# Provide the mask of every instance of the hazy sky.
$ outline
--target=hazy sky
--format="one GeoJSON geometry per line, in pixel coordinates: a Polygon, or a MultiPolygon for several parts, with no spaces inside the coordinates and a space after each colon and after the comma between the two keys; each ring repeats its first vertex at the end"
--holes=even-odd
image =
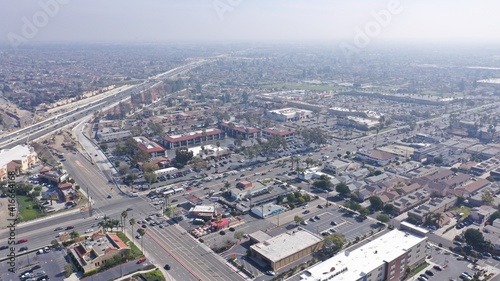
{"type": "Polygon", "coordinates": [[[7,43],[16,40],[23,43],[60,41],[71,42],[163,42],[190,41],[298,41],[342,41],[354,44],[362,30],[371,42],[384,42],[390,39],[424,41],[463,41],[500,43],[500,0],[317,0],[35,0],[0,0],[0,42],[7,43]],[[51,3],[52,10],[45,12],[42,3],[51,3]],[[377,20],[374,13],[387,15],[377,20]]]}

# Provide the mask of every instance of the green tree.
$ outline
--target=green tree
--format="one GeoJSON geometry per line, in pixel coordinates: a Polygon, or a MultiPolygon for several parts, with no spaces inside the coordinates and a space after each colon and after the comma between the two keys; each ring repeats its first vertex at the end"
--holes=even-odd
{"type": "MultiPolygon", "coordinates": [[[[488,221],[491,225],[495,219],[499,219],[500,217],[500,212],[498,211],[497,211],[493,213],[488,220],[488,221]]],[[[498,207],[500,208],[500,204],[498,207]]]]}
{"type": "Polygon", "coordinates": [[[118,169],[119,174],[121,175],[125,175],[129,170],[129,166],[127,165],[120,165],[118,169]]]}
{"type": "Polygon", "coordinates": [[[70,238],[73,240],[75,240],[80,237],[80,234],[76,231],[72,231],[70,234],[70,238]]]}
{"type": "Polygon", "coordinates": [[[136,222],[135,218],[131,218],[129,221],[130,227],[131,225],[131,230],[133,236],[134,229],[134,225],[135,227],[136,222]]]}
{"type": "Polygon", "coordinates": [[[485,243],[484,237],[482,233],[477,229],[470,228],[465,231],[464,236],[465,240],[467,243],[475,248],[482,248],[485,243]]]}
{"type": "Polygon", "coordinates": [[[346,183],[340,182],[342,183],[337,184],[336,188],[335,188],[337,192],[341,195],[345,197],[349,195],[350,194],[350,190],[346,183]]]}
{"type": "Polygon", "coordinates": [[[482,201],[485,205],[489,205],[494,201],[494,197],[490,190],[484,190],[481,196],[482,201]]]}
{"type": "Polygon", "coordinates": [[[345,242],[345,238],[342,234],[336,233],[334,233],[334,234],[326,236],[324,239],[323,249],[327,249],[331,251],[333,253],[331,254],[338,252],[343,246],[345,242]]]}
{"type": "Polygon", "coordinates": [[[184,165],[186,165],[193,157],[193,152],[188,150],[188,148],[186,147],[179,147],[181,148],[177,148],[175,152],[175,161],[184,165]]]}
{"type": "Polygon", "coordinates": [[[108,147],[107,143],[102,143],[101,142],[100,147],[103,151],[105,151],[109,148],[108,147]]]}
{"type": "Polygon", "coordinates": [[[64,266],[64,275],[65,277],[69,277],[74,271],[73,267],[71,263],[66,263],[64,266]]]}
{"type": "Polygon", "coordinates": [[[383,211],[387,214],[392,214],[394,211],[394,205],[390,204],[386,204],[385,206],[384,204],[383,211]]]}
{"type": "Polygon", "coordinates": [[[380,221],[386,223],[390,221],[390,217],[388,215],[384,214],[380,214],[375,218],[380,221]]]}
{"type": "Polygon", "coordinates": [[[437,165],[441,165],[443,163],[443,159],[440,157],[435,157],[433,160],[433,162],[437,165]]]}
{"type": "Polygon", "coordinates": [[[144,173],[144,178],[151,188],[151,184],[155,182],[157,182],[158,178],[157,180],[157,174],[153,172],[148,172],[144,173]]]}
{"type": "Polygon", "coordinates": [[[135,174],[128,174],[123,180],[124,184],[128,185],[129,186],[133,184],[133,182],[137,179],[137,175],[135,174]]]}
{"type": "Polygon", "coordinates": [[[375,196],[372,196],[370,197],[369,198],[371,208],[372,208],[377,211],[382,209],[383,207],[383,201],[379,198],[381,197],[375,196]]]}
{"type": "Polygon", "coordinates": [[[241,240],[243,238],[244,234],[244,232],[242,231],[236,231],[234,234],[234,238],[238,240],[241,240]]]}
{"type": "Polygon", "coordinates": [[[205,170],[208,168],[208,164],[207,161],[200,157],[194,157],[192,160],[192,167],[195,172],[202,172],[200,171],[205,170]]]}
{"type": "Polygon", "coordinates": [[[300,224],[304,222],[304,219],[301,217],[297,215],[294,217],[294,221],[296,224],[300,224]]]}
{"type": "Polygon", "coordinates": [[[124,232],[124,227],[126,219],[128,215],[128,212],[127,211],[123,211],[121,214],[121,217],[120,218],[122,222],[121,221],[122,228],[122,232],[124,232]]]}

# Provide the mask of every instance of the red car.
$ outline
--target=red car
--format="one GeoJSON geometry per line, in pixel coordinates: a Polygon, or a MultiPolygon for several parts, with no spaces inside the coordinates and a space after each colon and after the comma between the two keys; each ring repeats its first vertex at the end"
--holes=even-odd
{"type": "Polygon", "coordinates": [[[67,230],[74,229],[74,226],[69,226],[65,229],[67,230]]]}
{"type": "Polygon", "coordinates": [[[146,261],[146,259],[147,258],[143,257],[141,258],[137,261],[137,265],[138,264],[142,263],[146,261]]]}
{"type": "Polygon", "coordinates": [[[187,191],[191,191],[192,189],[192,187],[187,187],[186,189],[187,191]]]}
{"type": "Polygon", "coordinates": [[[19,244],[23,243],[28,242],[28,238],[24,238],[19,240],[18,239],[18,244],[19,244]]]}

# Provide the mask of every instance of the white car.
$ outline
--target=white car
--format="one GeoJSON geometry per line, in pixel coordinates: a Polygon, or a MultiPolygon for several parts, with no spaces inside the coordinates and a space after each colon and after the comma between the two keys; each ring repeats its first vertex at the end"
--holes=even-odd
{"type": "Polygon", "coordinates": [[[266,274],[273,276],[276,274],[274,271],[269,270],[265,272],[267,273],[266,274]]]}
{"type": "Polygon", "coordinates": [[[84,232],[86,233],[90,233],[94,231],[92,228],[90,229],[88,229],[84,232]]]}

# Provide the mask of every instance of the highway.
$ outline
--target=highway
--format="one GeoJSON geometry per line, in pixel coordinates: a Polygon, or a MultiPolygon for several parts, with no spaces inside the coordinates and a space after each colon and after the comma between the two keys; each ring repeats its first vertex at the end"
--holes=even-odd
{"type": "MultiPolygon", "coordinates": [[[[89,140],[82,133],[85,124],[94,112],[128,97],[133,93],[137,93],[154,85],[157,80],[150,80],[139,85],[131,87],[112,96],[85,105],[33,125],[10,134],[0,137],[0,146],[7,148],[26,143],[27,137],[31,129],[30,140],[35,140],[53,132],[58,129],[78,122],[73,131],[75,138],[80,142],[83,154],[77,153],[66,153],[63,166],[81,187],[84,193],[88,193],[92,206],[89,210],[74,209],[30,222],[22,223],[16,229],[16,240],[28,237],[29,241],[17,247],[27,246],[30,251],[49,245],[52,240],[57,238],[59,231],[54,230],[58,227],[65,229],[69,226],[74,226],[74,230],[83,235],[91,229],[95,231],[98,229],[97,223],[102,220],[95,217],[105,215],[110,218],[119,220],[122,212],[129,207],[134,210],[128,212],[126,228],[130,238],[137,234],[132,233],[127,221],[131,218],[142,219],[148,215],[158,211],[143,197],[128,197],[119,192],[110,181],[114,169],[108,161],[104,154],[89,140]],[[88,154],[97,164],[93,166],[88,158],[88,154]]],[[[202,256],[214,254],[206,246],[194,240],[175,226],[169,226],[166,230],[156,229],[151,229],[141,242],[145,244],[145,253],[150,260],[161,267],[167,262],[173,269],[167,273],[175,280],[236,280],[238,275],[225,265],[225,261],[219,257],[205,260],[202,256]]],[[[172,70],[156,77],[163,79],[175,76],[209,61],[201,60],[172,70]]],[[[0,235],[0,241],[5,241],[8,237],[7,230],[1,230],[0,235]]],[[[7,255],[7,251],[1,251],[0,255],[1,259],[7,255]]],[[[139,228],[135,227],[134,232],[139,228]]]]}
{"type": "MultiPolygon", "coordinates": [[[[0,148],[10,148],[16,145],[26,143],[28,135],[31,130],[30,141],[35,140],[46,135],[51,133],[65,125],[73,123],[87,116],[91,116],[95,112],[110,104],[118,102],[121,100],[128,99],[132,94],[136,94],[142,91],[150,88],[160,81],[156,79],[165,79],[174,77],[182,73],[190,70],[205,63],[212,61],[205,59],[189,63],[189,64],[175,68],[164,73],[157,75],[155,79],[150,79],[140,84],[127,87],[124,87],[122,91],[110,91],[114,94],[103,95],[102,99],[94,99],[86,104],[77,107],[66,112],[11,133],[0,136],[0,148]]],[[[82,104],[85,100],[79,102],[82,104]]]]}

